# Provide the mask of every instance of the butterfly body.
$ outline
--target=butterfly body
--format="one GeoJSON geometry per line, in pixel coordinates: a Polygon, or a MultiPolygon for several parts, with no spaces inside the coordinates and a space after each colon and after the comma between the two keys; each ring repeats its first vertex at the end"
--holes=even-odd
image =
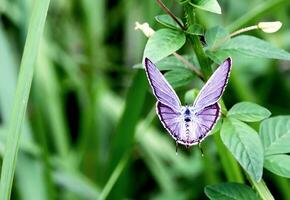
{"type": "Polygon", "coordinates": [[[146,58],[145,61],[145,71],[154,94],[157,97],[156,112],[162,124],[175,141],[180,144],[187,146],[187,147],[198,144],[207,137],[219,118],[220,116],[220,106],[218,101],[222,94],[228,81],[231,65],[231,59],[229,58],[219,67],[201,90],[195,101],[190,105],[182,106],[178,97],[173,89],[161,73],[151,61],[146,58]]]}

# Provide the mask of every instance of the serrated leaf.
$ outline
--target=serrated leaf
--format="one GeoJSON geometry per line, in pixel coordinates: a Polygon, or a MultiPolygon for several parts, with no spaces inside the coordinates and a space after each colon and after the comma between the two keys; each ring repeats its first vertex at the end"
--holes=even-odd
{"type": "Polygon", "coordinates": [[[143,60],[144,60],[146,56],[148,58],[154,63],[168,56],[179,49],[184,45],[186,39],[184,33],[181,32],[176,30],[168,29],[161,29],[157,31],[148,39],[146,46],[145,47],[145,48],[143,56],[143,60]]]}
{"type": "MultiPolygon", "coordinates": [[[[159,15],[155,17],[156,21],[165,26],[172,29],[180,29],[180,27],[177,23],[177,22],[172,19],[173,18],[166,14],[162,14],[164,15],[159,15]]],[[[179,22],[183,25],[183,23],[181,19],[177,18],[179,22]]]]}
{"type": "Polygon", "coordinates": [[[178,69],[170,71],[166,73],[165,72],[165,77],[172,86],[174,88],[176,88],[184,86],[188,84],[193,80],[194,76],[191,70],[187,69],[178,69]]]}
{"type": "Polygon", "coordinates": [[[209,48],[215,47],[215,46],[219,44],[220,41],[221,43],[221,39],[226,37],[229,34],[227,30],[219,26],[214,27],[209,29],[208,30],[205,35],[206,44],[207,44],[209,48]]]}
{"type": "Polygon", "coordinates": [[[243,184],[235,183],[223,183],[221,184],[205,186],[205,193],[209,199],[214,200],[256,200],[259,198],[258,197],[254,191],[248,186],[243,184]]]}
{"type": "Polygon", "coordinates": [[[218,14],[221,14],[221,8],[217,0],[192,0],[188,3],[193,6],[202,10],[208,11],[211,12],[218,14]]]}
{"type": "Polygon", "coordinates": [[[257,181],[261,180],[263,168],[263,148],[259,137],[255,130],[250,127],[246,124],[236,119],[227,118],[224,122],[222,126],[221,133],[221,138],[223,142],[236,159],[240,164],[248,173],[252,177],[257,181]]]}
{"type": "Polygon", "coordinates": [[[227,115],[228,117],[238,119],[242,121],[249,122],[255,122],[260,121],[267,118],[271,115],[271,112],[265,108],[261,106],[254,103],[248,102],[241,102],[236,104],[229,110],[229,111],[227,115]]]}
{"type": "Polygon", "coordinates": [[[277,116],[279,117],[274,117],[266,120],[261,123],[260,130],[260,136],[264,149],[265,154],[266,156],[274,154],[289,153],[290,151],[290,116],[277,116]]]}
{"type": "MultiPolygon", "coordinates": [[[[286,60],[290,60],[290,53],[282,49],[278,48],[274,46],[270,43],[255,37],[254,36],[242,35],[243,36],[238,36],[231,39],[226,42],[222,45],[221,45],[219,49],[224,51],[225,50],[229,51],[230,55],[233,52],[238,52],[238,53],[253,57],[269,58],[276,59],[286,60]]],[[[215,52],[216,55],[219,52],[215,52]]]]}
{"type": "Polygon", "coordinates": [[[281,176],[285,177],[290,178],[290,157],[289,155],[281,154],[279,155],[275,155],[267,156],[265,159],[265,168],[274,173],[280,176],[281,176]]]}

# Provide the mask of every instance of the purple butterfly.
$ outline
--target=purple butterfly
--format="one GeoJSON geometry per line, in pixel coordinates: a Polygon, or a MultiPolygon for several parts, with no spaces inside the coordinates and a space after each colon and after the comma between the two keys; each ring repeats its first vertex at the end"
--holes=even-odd
{"type": "Polygon", "coordinates": [[[157,98],[156,111],[159,118],[165,128],[170,134],[176,142],[188,147],[194,145],[198,144],[205,139],[213,128],[220,116],[220,106],[218,102],[223,93],[228,81],[231,68],[231,58],[227,58],[218,68],[203,87],[192,105],[182,106],[178,97],[173,89],[155,65],[147,58],[145,58],[145,70],[154,94],[157,98]]]}

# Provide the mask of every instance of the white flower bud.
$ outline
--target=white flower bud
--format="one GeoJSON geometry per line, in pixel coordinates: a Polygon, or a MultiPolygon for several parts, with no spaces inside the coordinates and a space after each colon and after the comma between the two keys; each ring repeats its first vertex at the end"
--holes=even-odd
{"type": "Polygon", "coordinates": [[[261,22],[257,24],[259,25],[257,25],[259,29],[260,29],[264,32],[268,33],[272,33],[276,32],[281,28],[282,24],[280,21],[276,21],[272,22],[261,22]]]}
{"type": "Polygon", "coordinates": [[[142,31],[145,35],[147,37],[151,37],[154,33],[155,31],[150,27],[148,23],[145,23],[141,24],[138,22],[136,22],[135,25],[135,30],[139,30],[138,29],[142,31]]]}

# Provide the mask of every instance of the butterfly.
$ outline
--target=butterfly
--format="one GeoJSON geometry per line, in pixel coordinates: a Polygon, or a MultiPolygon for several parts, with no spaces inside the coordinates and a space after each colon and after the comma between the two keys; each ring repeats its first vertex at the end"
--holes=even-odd
{"type": "Polygon", "coordinates": [[[156,108],[156,112],[160,120],[164,127],[176,142],[176,145],[181,144],[187,147],[201,143],[209,134],[209,133],[213,128],[220,117],[221,112],[221,108],[218,102],[222,95],[228,82],[232,64],[231,58],[229,57],[218,67],[200,91],[192,105],[187,105],[183,106],[174,90],[154,64],[147,58],[145,58],[145,71],[149,82],[153,91],[153,93],[157,99],[156,108]]]}

